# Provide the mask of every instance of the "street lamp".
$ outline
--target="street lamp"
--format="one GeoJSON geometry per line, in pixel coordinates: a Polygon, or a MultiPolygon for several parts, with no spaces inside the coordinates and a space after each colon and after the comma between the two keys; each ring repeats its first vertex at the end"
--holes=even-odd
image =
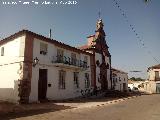
{"type": "Polygon", "coordinates": [[[38,64],[39,60],[37,57],[33,60],[33,67],[34,67],[38,64]]]}

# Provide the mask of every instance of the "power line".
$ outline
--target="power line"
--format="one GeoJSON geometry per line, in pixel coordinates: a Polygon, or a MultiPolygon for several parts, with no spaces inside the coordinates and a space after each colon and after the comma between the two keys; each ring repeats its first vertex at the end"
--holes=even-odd
{"type": "MultiPolygon", "coordinates": [[[[155,57],[154,57],[152,53],[145,44],[144,40],[142,39],[140,35],[135,28],[136,27],[132,24],[130,24],[130,22],[126,13],[121,7],[119,2],[121,2],[117,0],[113,0],[114,4],[119,10],[121,14],[124,18],[127,23],[128,23],[130,28],[133,32],[135,35],[137,39],[140,43],[145,50],[146,48],[147,53],[152,57],[155,62],[160,63],[160,61],[155,57]]],[[[145,0],[145,2],[151,1],[149,0],[145,0]]]]}

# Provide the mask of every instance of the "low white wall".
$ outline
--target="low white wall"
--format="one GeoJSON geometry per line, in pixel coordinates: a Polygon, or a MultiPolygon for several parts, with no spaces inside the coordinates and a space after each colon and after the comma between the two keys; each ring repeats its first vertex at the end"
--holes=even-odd
{"type": "Polygon", "coordinates": [[[159,84],[160,86],[160,82],[151,81],[147,81],[149,82],[144,83],[144,91],[150,93],[157,93],[156,88],[159,84]]]}

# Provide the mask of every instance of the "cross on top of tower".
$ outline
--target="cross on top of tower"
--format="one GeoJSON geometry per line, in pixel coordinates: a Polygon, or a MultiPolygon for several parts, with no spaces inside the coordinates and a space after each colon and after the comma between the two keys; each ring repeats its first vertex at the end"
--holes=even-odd
{"type": "Polygon", "coordinates": [[[101,17],[101,12],[99,10],[98,14],[99,20],[101,17]]]}

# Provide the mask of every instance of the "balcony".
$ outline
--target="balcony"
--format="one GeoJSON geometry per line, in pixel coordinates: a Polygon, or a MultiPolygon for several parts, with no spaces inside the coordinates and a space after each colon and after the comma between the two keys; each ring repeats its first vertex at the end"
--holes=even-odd
{"type": "Polygon", "coordinates": [[[160,81],[160,77],[155,77],[155,81],[160,81]]]}
{"type": "Polygon", "coordinates": [[[64,56],[56,56],[54,60],[52,61],[53,65],[54,63],[56,67],[61,67],[74,68],[86,70],[86,69],[90,67],[87,65],[87,62],[80,60],[79,60],[72,58],[64,56]]]}

